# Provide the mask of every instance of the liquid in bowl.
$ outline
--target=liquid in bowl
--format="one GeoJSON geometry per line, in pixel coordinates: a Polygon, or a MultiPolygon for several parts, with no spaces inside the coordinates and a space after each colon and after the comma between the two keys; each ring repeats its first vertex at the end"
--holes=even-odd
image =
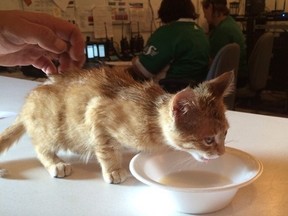
{"type": "Polygon", "coordinates": [[[218,187],[231,184],[233,183],[232,180],[227,177],[220,175],[220,174],[202,171],[190,171],[189,170],[185,171],[173,172],[162,177],[159,181],[161,184],[174,187],[189,188],[203,188],[218,187]]]}

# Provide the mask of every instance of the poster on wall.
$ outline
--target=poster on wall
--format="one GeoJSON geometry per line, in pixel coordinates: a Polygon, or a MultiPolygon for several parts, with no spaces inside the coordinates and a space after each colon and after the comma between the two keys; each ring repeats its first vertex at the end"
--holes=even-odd
{"type": "Polygon", "coordinates": [[[112,20],[111,11],[109,7],[105,4],[101,5],[99,5],[93,9],[94,35],[95,38],[109,38],[113,37],[113,33],[112,20]]]}
{"type": "Polygon", "coordinates": [[[146,0],[11,0],[10,2],[21,2],[21,6],[23,10],[43,13],[47,13],[56,17],[60,17],[78,26],[83,33],[94,33],[95,38],[100,38],[113,37],[113,25],[120,25],[124,23],[129,26],[129,32],[133,32],[135,34],[141,32],[150,32],[152,23],[151,14],[152,14],[150,6],[146,0]]]}
{"type": "Polygon", "coordinates": [[[93,25],[94,25],[93,21],[93,17],[92,10],[91,9],[81,8],[77,8],[76,10],[77,24],[82,32],[93,32],[93,25]]]}
{"type": "Polygon", "coordinates": [[[129,15],[128,6],[128,2],[124,0],[108,0],[108,6],[110,7],[111,11],[111,16],[113,23],[118,23],[129,22],[129,15]]]}
{"type": "MultiPolygon", "coordinates": [[[[70,5],[70,0],[53,0],[56,5],[63,11],[65,11],[68,5],[69,3],[70,5]]],[[[73,4],[75,2],[72,0],[73,4]]]]}
{"type": "Polygon", "coordinates": [[[68,5],[66,7],[65,11],[62,10],[61,14],[62,18],[66,20],[71,23],[76,24],[77,24],[77,21],[75,11],[75,4],[74,0],[69,0],[68,5]]]}
{"type": "Polygon", "coordinates": [[[92,11],[95,6],[96,8],[96,3],[102,4],[103,1],[106,1],[104,0],[97,0],[97,2],[94,0],[75,0],[75,10],[77,22],[77,24],[82,32],[93,32],[94,30],[93,14],[92,11]]]}
{"type": "Polygon", "coordinates": [[[60,17],[74,24],[76,24],[75,10],[75,4],[74,0],[36,0],[30,1],[26,0],[23,4],[23,10],[27,11],[31,11],[43,13],[47,13],[56,17],[60,17]]]}
{"type": "Polygon", "coordinates": [[[56,17],[61,17],[61,9],[51,0],[50,1],[44,0],[33,0],[28,4],[24,3],[23,6],[23,10],[27,11],[31,11],[43,13],[47,13],[56,17]]]}
{"type": "Polygon", "coordinates": [[[131,31],[134,32],[144,32],[151,31],[151,26],[153,21],[151,9],[148,8],[146,4],[142,1],[134,1],[129,3],[129,11],[131,26],[131,31]]]}
{"type": "Polygon", "coordinates": [[[19,0],[15,0],[3,1],[4,0],[0,1],[0,6],[1,10],[17,10],[22,9],[22,4],[19,0]]]}

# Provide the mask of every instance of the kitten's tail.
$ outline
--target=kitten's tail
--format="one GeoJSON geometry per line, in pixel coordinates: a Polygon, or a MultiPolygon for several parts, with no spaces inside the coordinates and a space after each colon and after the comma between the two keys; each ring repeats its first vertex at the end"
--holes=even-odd
{"type": "Polygon", "coordinates": [[[20,118],[18,117],[14,123],[9,127],[4,130],[0,135],[0,153],[1,153],[7,150],[17,141],[18,141],[25,132],[25,128],[20,118]]]}

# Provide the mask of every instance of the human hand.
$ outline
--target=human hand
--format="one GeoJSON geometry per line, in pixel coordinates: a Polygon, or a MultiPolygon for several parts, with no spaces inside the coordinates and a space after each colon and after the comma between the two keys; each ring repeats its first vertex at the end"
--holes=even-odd
{"type": "Polygon", "coordinates": [[[85,59],[84,48],[84,41],[81,33],[77,27],[69,22],[52,16],[47,14],[21,11],[0,11],[0,65],[5,66],[17,66],[32,65],[48,74],[60,72],[68,69],[72,67],[81,67],[84,63],[85,59]],[[58,60],[60,65],[57,69],[52,60],[58,60]]]}

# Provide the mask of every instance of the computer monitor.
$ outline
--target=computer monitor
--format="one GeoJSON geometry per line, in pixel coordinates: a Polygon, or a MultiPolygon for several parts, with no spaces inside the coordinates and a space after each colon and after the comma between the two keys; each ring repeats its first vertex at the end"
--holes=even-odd
{"type": "Polygon", "coordinates": [[[93,44],[93,50],[94,54],[93,52],[94,58],[97,58],[99,56],[98,51],[98,45],[97,44],[93,44]]]}
{"type": "Polygon", "coordinates": [[[98,44],[98,48],[99,58],[105,58],[106,56],[105,44],[98,44]]]}
{"type": "Polygon", "coordinates": [[[87,59],[93,59],[94,58],[94,54],[93,45],[91,44],[87,44],[86,47],[86,53],[87,59]]]}
{"type": "Polygon", "coordinates": [[[103,43],[99,42],[90,42],[86,44],[85,53],[86,53],[87,61],[91,62],[92,61],[104,60],[108,58],[106,49],[106,45],[103,41],[103,43]]]}

